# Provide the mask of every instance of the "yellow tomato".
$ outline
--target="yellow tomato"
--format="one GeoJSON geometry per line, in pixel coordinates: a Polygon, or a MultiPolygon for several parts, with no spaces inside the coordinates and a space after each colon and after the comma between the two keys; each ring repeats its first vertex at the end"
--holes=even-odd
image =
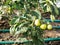
{"type": "Polygon", "coordinates": [[[46,24],[42,24],[40,27],[40,28],[45,30],[46,28],[46,24]]]}
{"type": "Polygon", "coordinates": [[[52,25],[49,24],[47,27],[47,29],[51,30],[52,29],[52,25]]]}
{"type": "Polygon", "coordinates": [[[36,19],[35,21],[35,25],[37,26],[41,26],[39,25],[41,24],[39,19],[36,19]]]}

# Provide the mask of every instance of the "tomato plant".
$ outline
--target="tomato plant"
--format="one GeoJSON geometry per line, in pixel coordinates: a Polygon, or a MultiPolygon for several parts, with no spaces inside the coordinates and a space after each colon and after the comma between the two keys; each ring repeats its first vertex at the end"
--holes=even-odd
{"type": "Polygon", "coordinates": [[[16,10],[16,9],[20,11],[18,14],[18,16],[13,16],[15,17],[11,20],[10,25],[11,23],[10,34],[13,35],[15,38],[16,36],[16,42],[18,39],[18,41],[22,40],[20,41],[24,41],[23,42],[28,40],[33,42],[33,44],[31,45],[35,44],[36,45],[44,45],[44,41],[42,36],[43,32],[47,27],[46,24],[46,20],[45,22],[44,17],[42,17],[40,10],[40,5],[39,0],[34,0],[36,1],[32,0],[21,0],[19,1],[15,0],[12,4],[12,8],[16,10]],[[22,34],[22,37],[18,36],[21,34],[22,34]],[[18,6],[18,7],[17,8],[17,6],[18,6]],[[44,20],[44,21],[43,22],[43,20],[44,20]],[[29,38],[28,39],[28,37],[29,37],[29,38]],[[26,40],[23,40],[24,39],[26,40]]]}
{"type": "MultiPolygon", "coordinates": [[[[44,41],[42,35],[44,30],[47,29],[47,25],[46,24],[47,24],[47,22],[46,19],[44,17],[42,17],[42,15],[41,15],[41,10],[43,9],[40,7],[40,3],[39,0],[3,0],[3,2],[1,3],[3,6],[2,6],[4,8],[2,9],[3,11],[2,12],[5,10],[5,12],[3,14],[7,14],[8,16],[9,14],[12,15],[11,17],[13,17],[13,19],[11,19],[10,24],[12,26],[10,27],[10,34],[13,35],[14,37],[16,37],[16,40],[15,41],[22,41],[22,42],[27,41],[27,40],[32,41],[32,45],[44,45],[44,41]],[[22,36],[21,36],[22,33],[22,36]],[[7,7],[9,7],[7,8],[7,7]],[[3,9],[4,9],[4,10],[3,9]],[[28,38],[29,37],[29,38],[28,38]]],[[[50,1],[51,5],[54,3],[51,3],[51,1],[50,1]]],[[[47,3],[48,1],[46,2],[47,3]]],[[[49,26],[48,26],[49,29],[49,26]]],[[[49,5],[49,6],[51,6],[49,5]]],[[[0,8],[1,9],[1,8],[0,8]]],[[[50,26],[51,27],[51,26],[50,26]]]]}

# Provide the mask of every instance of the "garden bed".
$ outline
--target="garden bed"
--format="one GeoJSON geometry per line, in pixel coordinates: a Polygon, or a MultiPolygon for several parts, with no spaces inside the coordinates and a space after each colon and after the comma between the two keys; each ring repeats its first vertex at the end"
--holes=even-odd
{"type": "MultiPolygon", "coordinates": [[[[58,30],[54,30],[48,31],[46,30],[44,34],[44,38],[55,38],[60,37],[60,31],[58,30]]],[[[0,41],[11,41],[15,40],[15,36],[14,38],[10,33],[0,33],[0,41]]],[[[59,45],[60,43],[60,41],[50,41],[45,44],[49,45],[59,45]]],[[[18,44],[6,44],[9,45],[20,45],[18,44]]],[[[22,45],[24,45],[23,43],[22,45]]]]}
{"type": "Polygon", "coordinates": [[[14,40],[13,36],[10,35],[10,33],[0,33],[0,41],[5,41],[14,40]]]}
{"type": "Polygon", "coordinates": [[[4,16],[3,15],[0,21],[0,29],[9,29],[10,28],[9,21],[8,17],[4,16]]]}
{"type": "MultiPolygon", "coordinates": [[[[60,29],[51,29],[53,30],[48,30],[44,31],[44,33],[43,37],[46,38],[55,38],[60,37],[60,29]]],[[[11,41],[17,39],[10,34],[10,33],[0,33],[0,41],[11,41]]],[[[0,20],[0,29],[9,29],[10,27],[9,23],[9,19],[5,18],[2,18],[2,20],[0,20]]],[[[60,43],[60,41],[49,41],[49,42],[45,44],[49,45],[59,45],[60,43]]],[[[56,22],[52,22],[50,23],[54,26],[60,26],[60,23],[56,22]]],[[[58,17],[55,18],[59,20],[60,20],[60,16],[58,17]]],[[[9,44],[12,45],[19,45],[19,44],[9,44]]],[[[47,16],[46,17],[47,19],[51,19],[47,16]]],[[[20,45],[24,45],[25,44],[21,44],[20,45]]],[[[9,45],[8,43],[7,45],[9,45]]]]}
{"type": "MultiPolygon", "coordinates": [[[[45,12],[47,13],[42,13],[42,16],[47,19],[50,19],[50,14],[51,16],[50,12],[45,12]]],[[[55,18],[58,20],[60,20],[60,15],[55,15],[55,18]]]]}
{"type": "MultiPolygon", "coordinates": [[[[13,44],[16,40],[17,41],[21,42],[23,40],[20,38],[24,38],[23,42],[24,41],[27,40],[31,40],[32,37],[33,41],[33,45],[44,45],[42,39],[40,39],[44,37],[45,38],[49,38],[48,40],[47,39],[47,43],[44,44],[51,45],[60,45],[60,22],[59,21],[57,22],[56,23],[57,20],[60,20],[60,16],[59,12],[60,10],[57,5],[58,5],[56,1],[57,0],[51,1],[53,0],[44,0],[46,1],[42,0],[43,1],[38,0],[34,1],[34,0],[33,1],[29,0],[10,0],[6,1],[8,0],[2,0],[4,1],[1,0],[0,3],[1,4],[0,7],[0,15],[1,13],[0,18],[0,45],[2,44],[3,45],[3,44],[6,45],[26,45],[22,43],[23,44],[15,44],[17,43],[13,44]],[[51,24],[50,22],[51,25],[50,26],[49,24],[48,25],[46,21],[49,19],[51,18],[51,20],[52,20],[51,22],[50,20],[51,24]],[[41,36],[43,31],[45,31],[44,32],[43,37],[41,36]],[[53,29],[49,30],[50,27],[53,27],[53,29]],[[54,40],[55,41],[51,41],[50,39],[51,37],[52,39],[53,40],[54,39],[54,40]],[[54,20],[55,20],[55,17],[56,19],[56,21],[54,21],[53,23],[52,21],[54,20]],[[47,25],[48,28],[46,28],[46,25],[45,26],[46,23],[47,25]],[[45,29],[42,31],[40,31],[41,29],[45,29]],[[42,23],[40,26],[41,21],[42,23]],[[54,38],[58,38],[56,39],[55,40],[54,38]],[[16,17],[14,16],[17,15],[16,17]],[[50,14],[51,16],[50,18],[50,14]],[[48,19],[46,20],[44,19],[48,19]],[[10,22],[11,20],[11,24],[10,22]],[[26,35],[25,33],[26,31],[26,35]],[[53,19],[52,18],[53,16],[53,19]],[[15,19],[12,19],[13,18],[15,19]],[[35,23],[36,22],[38,23],[35,23]],[[49,40],[50,40],[50,41],[48,41],[49,40]]],[[[28,44],[31,45],[31,43],[28,44]]]]}
{"type": "MultiPolygon", "coordinates": [[[[28,42],[28,41],[25,40],[23,41],[23,40],[20,40],[20,42],[18,40],[16,41],[16,37],[13,37],[10,33],[7,32],[7,33],[0,33],[0,45],[3,45],[6,44],[6,45],[25,45],[27,41],[28,42]],[[24,42],[24,41],[26,41],[24,42]],[[5,41],[5,42],[4,42],[5,41]],[[16,44],[17,43],[17,44],[16,44]]],[[[19,35],[22,36],[22,35],[19,35]]],[[[27,39],[28,40],[28,39],[27,39]]]]}

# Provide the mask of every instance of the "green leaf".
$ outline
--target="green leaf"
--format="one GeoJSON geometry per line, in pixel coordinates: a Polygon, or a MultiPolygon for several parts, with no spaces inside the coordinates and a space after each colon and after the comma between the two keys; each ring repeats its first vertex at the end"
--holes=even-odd
{"type": "Polygon", "coordinates": [[[25,6],[24,4],[24,9],[27,10],[26,4],[25,6]]]}
{"type": "Polygon", "coordinates": [[[54,8],[55,12],[58,16],[59,14],[59,12],[57,7],[55,5],[54,8]]]}
{"type": "Polygon", "coordinates": [[[33,11],[31,11],[32,16],[36,16],[34,17],[41,19],[41,13],[37,10],[33,11]]]}
{"type": "Polygon", "coordinates": [[[40,2],[41,4],[46,3],[46,1],[42,1],[40,2]]]}
{"type": "Polygon", "coordinates": [[[41,19],[41,15],[40,11],[36,10],[34,11],[39,15],[38,18],[41,19]]]}
{"type": "Polygon", "coordinates": [[[23,22],[25,23],[21,23],[18,27],[20,28],[26,25],[28,25],[29,22],[23,22]]]}
{"type": "Polygon", "coordinates": [[[44,7],[48,6],[46,5],[48,4],[44,4],[44,7]]]}
{"type": "Polygon", "coordinates": [[[8,0],[6,0],[5,5],[7,5],[12,1],[10,0],[6,1],[8,0]]]}
{"type": "Polygon", "coordinates": [[[19,23],[20,18],[13,18],[10,22],[11,25],[15,25],[13,24],[19,23]]]}
{"type": "Polygon", "coordinates": [[[15,32],[15,36],[21,34],[19,33],[23,33],[27,32],[28,28],[29,27],[22,27],[22,28],[15,32]]]}
{"type": "Polygon", "coordinates": [[[16,33],[17,29],[17,28],[14,27],[16,26],[11,26],[10,29],[10,34],[13,35],[16,33]]]}
{"type": "Polygon", "coordinates": [[[47,6],[47,12],[51,12],[52,11],[50,6],[47,6]]]}
{"type": "Polygon", "coordinates": [[[55,21],[55,16],[54,15],[50,15],[50,18],[52,22],[55,21]]]}
{"type": "Polygon", "coordinates": [[[49,1],[50,4],[54,6],[53,2],[51,1],[49,1]]]}

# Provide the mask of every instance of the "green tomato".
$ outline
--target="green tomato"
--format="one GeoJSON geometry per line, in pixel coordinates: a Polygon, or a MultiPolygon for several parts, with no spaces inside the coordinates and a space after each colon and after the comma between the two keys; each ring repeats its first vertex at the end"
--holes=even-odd
{"type": "Polygon", "coordinates": [[[43,24],[39,27],[44,30],[46,29],[46,24],[43,24]]]}
{"type": "Polygon", "coordinates": [[[39,25],[41,24],[39,19],[36,19],[35,21],[35,25],[37,26],[41,26],[39,25]]]}
{"type": "Polygon", "coordinates": [[[49,24],[47,27],[48,30],[51,30],[52,29],[52,25],[49,24]]]}

